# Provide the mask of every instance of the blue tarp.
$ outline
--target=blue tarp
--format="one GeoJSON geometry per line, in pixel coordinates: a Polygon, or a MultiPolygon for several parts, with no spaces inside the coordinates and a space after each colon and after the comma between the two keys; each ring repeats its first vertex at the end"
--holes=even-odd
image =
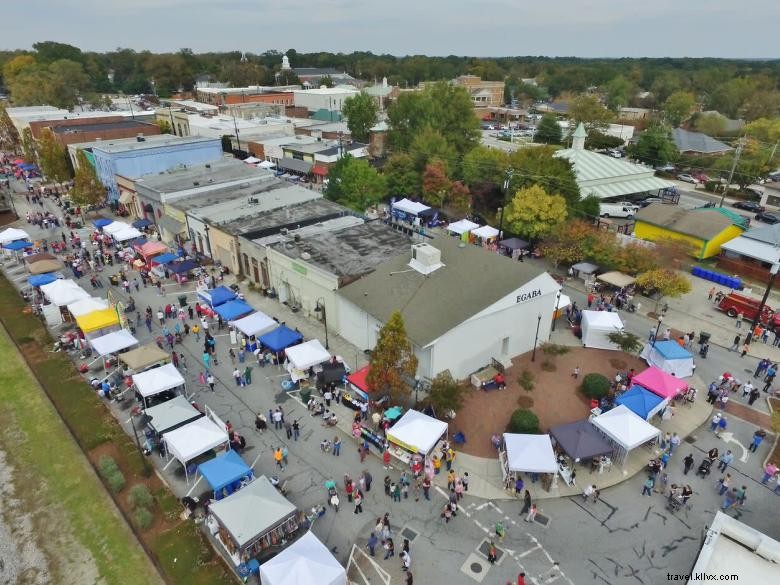
{"type": "Polygon", "coordinates": [[[141,219],[134,221],[131,225],[137,229],[142,229],[152,225],[153,222],[147,219],[141,219]]]}
{"type": "Polygon", "coordinates": [[[198,470],[210,485],[215,494],[215,499],[221,499],[223,489],[236,483],[241,481],[244,477],[251,477],[253,474],[252,470],[235,451],[231,450],[209,461],[198,466],[198,470]]]}
{"type": "Polygon", "coordinates": [[[277,329],[260,337],[259,342],[273,352],[279,352],[303,339],[302,335],[296,331],[290,329],[281,324],[277,329]]]}
{"type": "Polygon", "coordinates": [[[147,241],[148,241],[146,237],[140,237],[131,241],[128,245],[132,247],[139,246],[139,247],[147,243],[147,241]]]}
{"type": "Polygon", "coordinates": [[[654,346],[656,351],[665,359],[688,359],[692,358],[692,354],[679,345],[676,341],[657,341],[654,346]]]}
{"type": "Polygon", "coordinates": [[[28,285],[35,287],[42,286],[48,284],[57,280],[59,278],[53,273],[44,273],[46,274],[34,275],[28,278],[28,285]]]}
{"type": "Polygon", "coordinates": [[[24,241],[15,241],[4,245],[3,244],[3,248],[14,251],[19,251],[28,248],[30,248],[34,245],[30,242],[24,241]]]}
{"type": "Polygon", "coordinates": [[[215,312],[222,317],[223,320],[228,321],[232,321],[237,319],[254,311],[252,307],[243,301],[239,300],[231,300],[214,307],[215,312]]]}
{"type": "Polygon", "coordinates": [[[639,386],[633,386],[614,401],[616,405],[624,405],[630,410],[642,418],[647,420],[656,407],[657,407],[664,401],[661,397],[639,386]]]}
{"type": "Polygon", "coordinates": [[[222,304],[237,298],[237,295],[230,289],[224,286],[222,286],[203,292],[198,293],[198,296],[204,300],[213,307],[216,307],[222,304]]]}
{"type": "Polygon", "coordinates": [[[189,260],[185,260],[181,262],[174,262],[168,265],[168,270],[176,274],[182,274],[197,268],[197,264],[193,261],[189,260]]]}
{"type": "Polygon", "coordinates": [[[179,258],[175,254],[167,253],[163,254],[159,255],[152,258],[152,262],[155,264],[163,265],[174,261],[179,258]]]}
{"type": "Polygon", "coordinates": [[[101,219],[96,219],[92,221],[93,225],[97,228],[102,228],[114,222],[112,221],[114,220],[99,218],[101,219]]]}

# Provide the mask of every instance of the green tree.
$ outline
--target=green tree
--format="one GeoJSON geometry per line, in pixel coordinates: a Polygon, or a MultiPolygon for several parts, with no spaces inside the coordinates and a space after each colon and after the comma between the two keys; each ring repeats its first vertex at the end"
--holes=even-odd
{"type": "Polygon", "coordinates": [[[511,232],[532,240],[537,240],[551,233],[556,226],[564,222],[567,216],[566,200],[558,195],[549,195],[541,186],[535,185],[518,191],[507,206],[505,213],[507,226],[511,232]]]}
{"type": "Polygon", "coordinates": [[[606,396],[610,389],[610,382],[604,375],[597,373],[591,373],[584,376],[581,386],[581,390],[588,398],[595,399],[600,399],[606,396]]]}
{"type": "Polygon", "coordinates": [[[624,76],[620,75],[615,77],[606,84],[605,88],[607,95],[607,103],[610,109],[617,112],[622,107],[627,106],[635,92],[636,93],[634,84],[624,76]]]}
{"type": "Polygon", "coordinates": [[[436,159],[444,163],[447,168],[448,173],[452,172],[452,168],[456,161],[457,155],[455,149],[443,134],[431,127],[425,127],[415,137],[409,150],[409,153],[417,170],[422,173],[429,161],[436,159]]]}
{"type": "Polygon", "coordinates": [[[726,131],[726,118],[717,113],[709,113],[707,114],[695,114],[692,120],[693,128],[697,131],[713,137],[720,137],[724,135],[726,131]]]}
{"type": "Polygon", "coordinates": [[[387,188],[385,178],[378,173],[365,159],[357,159],[349,155],[345,155],[329,170],[329,181],[324,193],[328,199],[338,202],[357,211],[362,212],[381,201],[386,196],[387,188]]]}
{"type": "Polygon", "coordinates": [[[513,412],[507,427],[507,432],[518,434],[539,434],[539,419],[532,411],[524,409],[518,409],[513,412]]]}
{"type": "Polygon", "coordinates": [[[463,159],[462,166],[462,173],[463,181],[469,185],[475,185],[481,183],[487,183],[500,184],[503,180],[508,164],[508,158],[507,153],[502,150],[490,148],[480,145],[468,152],[463,159]]]}
{"type": "Polygon", "coordinates": [[[31,129],[27,127],[22,130],[21,139],[21,145],[23,156],[27,162],[32,162],[36,160],[36,155],[35,142],[33,138],[31,129]]]}
{"type": "Polygon", "coordinates": [[[74,186],[70,193],[71,200],[78,206],[85,207],[102,203],[106,197],[106,190],[102,183],[98,179],[95,169],[89,161],[83,151],[77,152],[77,167],[75,171],[74,182],[74,186]]]}
{"type": "Polygon", "coordinates": [[[38,42],[33,44],[33,48],[36,52],[35,58],[40,63],[51,63],[61,59],[66,59],[75,62],[81,62],[85,59],[82,51],[77,47],[67,44],[49,41],[38,42]]]}
{"type": "Polygon", "coordinates": [[[636,285],[645,291],[646,294],[657,294],[656,307],[664,297],[678,298],[691,291],[691,284],[687,277],[673,270],[665,268],[658,268],[641,274],[636,280],[636,285]]]}
{"type": "Polygon", "coordinates": [[[676,160],[678,156],[678,152],[676,147],[672,141],[668,127],[661,125],[653,125],[640,134],[639,138],[635,146],[629,150],[632,156],[640,161],[652,166],[656,166],[676,160]]]}
{"type": "Polygon", "coordinates": [[[422,178],[422,192],[424,202],[430,206],[440,208],[443,204],[447,193],[451,187],[451,182],[448,176],[446,164],[439,160],[433,160],[425,166],[422,178]]]}
{"type": "Polygon", "coordinates": [[[575,174],[570,162],[566,159],[553,156],[554,148],[549,146],[539,146],[531,148],[524,148],[509,154],[509,167],[512,171],[510,176],[508,193],[514,192],[519,189],[539,184],[549,193],[556,193],[566,198],[568,208],[573,208],[580,200],[580,193],[575,174]]]}
{"type": "Polygon", "coordinates": [[[21,148],[21,140],[18,132],[16,128],[13,124],[8,114],[5,104],[0,101],[0,149],[9,152],[18,153],[21,148]]]}
{"type": "Polygon", "coordinates": [[[331,88],[335,85],[330,75],[326,75],[322,77],[321,76],[319,83],[320,87],[325,86],[323,87],[331,88]]]}
{"type": "Polygon", "coordinates": [[[373,97],[364,92],[360,93],[345,100],[342,109],[342,113],[347,119],[347,124],[353,138],[361,142],[367,142],[369,137],[369,131],[376,123],[379,110],[378,106],[373,97]]]}
{"type": "Polygon", "coordinates": [[[44,128],[38,142],[37,147],[38,161],[43,174],[50,180],[56,182],[63,182],[69,180],[71,177],[70,167],[67,158],[67,153],[65,147],[58,142],[53,131],[48,128],[44,128]]]}
{"type": "Polygon", "coordinates": [[[407,197],[417,195],[420,191],[420,174],[416,168],[413,159],[409,154],[403,153],[397,153],[390,156],[382,170],[386,179],[388,194],[394,197],[407,197]]]}
{"type": "MultiPolygon", "coordinates": [[[[153,123],[159,127],[161,134],[171,134],[171,124],[168,120],[160,118],[156,118],[153,123]]],[[[231,142],[231,148],[232,146],[232,140],[231,142]]]]}
{"type": "Polygon", "coordinates": [[[536,133],[534,137],[535,142],[547,144],[560,144],[562,140],[562,131],[554,114],[545,114],[542,118],[537,127],[536,133]]]}
{"type": "Polygon", "coordinates": [[[456,413],[462,408],[465,396],[466,389],[451,377],[450,371],[446,370],[438,374],[432,381],[430,394],[427,400],[435,411],[443,415],[446,413],[456,413]]]}
{"type": "Polygon", "coordinates": [[[579,123],[583,123],[586,129],[589,130],[589,137],[593,134],[593,130],[606,128],[615,118],[615,114],[606,108],[593,96],[585,94],[576,97],[570,104],[569,113],[570,119],[574,121],[575,128],[579,123]]]}
{"type": "Polygon", "coordinates": [[[414,353],[411,343],[407,337],[403,317],[399,311],[395,311],[390,316],[387,322],[379,332],[376,345],[370,356],[370,367],[366,381],[370,390],[382,393],[389,393],[395,404],[403,404],[409,399],[410,389],[406,380],[415,376],[418,365],[418,359],[414,353]]]}
{"type": "Polygon", "coordinates": [[[762,118],[770,118],[780,116],[780,91],[774,90],[765,90],[761,89],[754,92],[746,98],[741,108],[740,113],[745,119],[750,121],[762,118]]]}
{"type": "Polygon", "coordinates": [[[674,127],[678,127],[690,117],[696,104],[695,97],[691,92],[677,91],[672,94],[665,100],[663,108],[666,120],[674,127]]]}
{"type": "Polygon", "coordinates": [[[745,126],[745,134],[757,140],[772,144],[780,141],[780,118],[771,119],[767,118],[761,118],[751,122],[745,126]]]}
{"type": "MultiPolygon", "coordinates": [[[[769,165],[769,159],[771,152],[764,148],[756,141],[752,139],[746,139],[744,147],[735,167],[732,182],[736,184],[742,189],[756,182],[770,170],[769,165]]],[[[736,152],[730,156],[719,157],[714,166],[724,174],[729,174],[736,152]]]]}
{"type": "Polygon", "coordinates": [[[636,354],[643,348],[643,342],[639,337],[633,333],[622,330],[608,333],[607,337],[609,341],[617,346],[622,352],[630,354],[636,354]]]}
{"type": "Polygon", "coordinates": [[[592,219],[598,217],[600,214],[600,204],[601,200],[595,195],[591,194],[576,202],[574,205],[570,206],[569,215],[573,217],[589,218],[592,219]]]}
{"type": "Polygon", "coordinates": [[[624,143],[623,139],[618,137],[605,134],[596,130],[591,130],[588,134],[585,143],[585,148],[591,150],[598,150],[616,148],[622,146],[624,143]]]}

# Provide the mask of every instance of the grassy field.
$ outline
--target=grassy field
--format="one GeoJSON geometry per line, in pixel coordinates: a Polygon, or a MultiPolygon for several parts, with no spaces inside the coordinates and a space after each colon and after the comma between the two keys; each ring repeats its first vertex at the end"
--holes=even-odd
{"type": "MultiPolygon", "coordinates": [[[[5,437],[16,437],[12,445],[6,445],[9,462],[27,478],[36,478],[35,504],[46,510],[47,515],[54,513],[65,525],[53,526],[39,525],[42,548],[46,550],[47,531],[66,533],[91,555],[101,583],[109,585],[126,583],[155,584],[163,582],[109,498],[85,457],[67,431],[55,410],[27,369],[4,330],[0,330],[0,400],[5,437]]],[[[60,556],[68,553],[58,548],[50,559],[51,566],[61,563],[60,556]]],[[[71,581],[66,575],[61,582],[71,581]]]]}

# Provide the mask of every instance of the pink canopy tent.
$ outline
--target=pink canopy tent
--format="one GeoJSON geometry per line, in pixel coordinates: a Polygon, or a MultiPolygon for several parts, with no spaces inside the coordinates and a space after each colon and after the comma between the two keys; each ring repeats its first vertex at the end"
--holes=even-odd
{"type": "Polygon", "coordinates": [[[148,260],[150,257],[167,252],[168,252],[168,247],[164,244],[160,242],[152,241],[148,241],[143,244],[139,246],[138,245],[134,246],[135,250],[143,256],[148,260]]]}
{"type": "Polygon", "coordinates": [[[643,387],[661,397],[667,399],[671,399],[677,395],[688,390],[688,384],[679,378],[675,377],[652,365],[641,373],[633,377],[632,383],[643,387]]]}

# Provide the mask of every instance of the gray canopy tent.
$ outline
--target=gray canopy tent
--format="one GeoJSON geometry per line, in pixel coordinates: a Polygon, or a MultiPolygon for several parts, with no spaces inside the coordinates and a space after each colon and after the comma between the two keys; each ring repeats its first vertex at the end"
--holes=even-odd
{"type": "Polygon", "coordinates": [[[575,461],[611,454],[613,449],[609,442],[603,438],[587,419],[559,425],[550,429],[550,434],[560,448],[575,461]]]}
{"type": "Polygon", "coordinates": [[[571,269],[573,276],[581,278],[586,284],[594,282],[595,277],[595,273],[599,270],[599,266],[588,262],[581,262],[571,266],[571,269]]]}

